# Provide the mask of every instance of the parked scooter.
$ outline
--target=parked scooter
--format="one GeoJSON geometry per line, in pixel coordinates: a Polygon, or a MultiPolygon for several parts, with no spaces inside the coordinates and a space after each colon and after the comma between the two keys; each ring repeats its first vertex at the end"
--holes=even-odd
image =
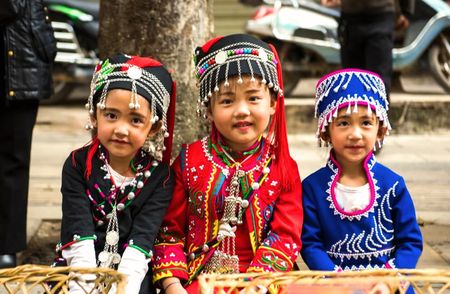
{"type": "Polygon", "coordinates": [[[57,54],[55,60],[53,72],[54,86],[54,94],[49,100],[45,100],[44,103],[51,104],[57,103],[66,99],[77,85],[89,83],[91,77],[95,66],[98,62],[97,53],[97,39],[99,28],[99,1],[85,0],[45,0],[57,42],[57,54]]]}
{"type": "MultiPolygon", "coordinates": [[[[272,43],[277,47],[283,67],[285,93],[288,97],[297,85],[301,77],[318,76],[337,68],[340,66],[340,46],[337,33],[340,14],[338,10],[325,7],[313,1],[301,0],[276,0],[271,2],[266,0],[264,5],[260,6],[252,19],[248,20],[246,26],[246,31],[257,36],[266,41],[272,43]]],[[[409,27],[401,37],[397,36],[393,57],[394,75],[398,75],[415,67],[426,68],[430,70],[435,80],[446,92],[450,93],[450,8],[446,2],[441,0],[417,0],[416,9],[409,27]]]]}

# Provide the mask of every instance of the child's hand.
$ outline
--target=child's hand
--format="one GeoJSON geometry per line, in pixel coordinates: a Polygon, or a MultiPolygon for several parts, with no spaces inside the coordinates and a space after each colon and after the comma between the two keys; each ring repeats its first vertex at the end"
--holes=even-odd
{"type": "Polygon", "coordinates": [[[185,288],[183,287],[181,283],[175,283],[166,288],[165,292],[163,293],[168,294],[187,294],[187,292],[185,288]]]}
{"type": "Polygon", "coordinates": [[[163,288],[165,294],[175,294],[179,293],[183,294],[187,294],[187,292],[182,285],[179,279],[175,277],[170,277],[172,278],[167,278],[163,280],[162,284],[163,288]]]}
{"type": "Polygon", "coordinates": [[[341,1],[339,0],[321,0],[321,4],[324,6],[329,7],[337,7],[341,5],[341,1]]]}
{"type": "Polygon", "coordinates": [[[403,31],[407,29],[409,27],[410,23],[407,17],[401,14],[402,15],[399,15],[396,21],[395,28],[395,30],[399,31],[403,31]]]}

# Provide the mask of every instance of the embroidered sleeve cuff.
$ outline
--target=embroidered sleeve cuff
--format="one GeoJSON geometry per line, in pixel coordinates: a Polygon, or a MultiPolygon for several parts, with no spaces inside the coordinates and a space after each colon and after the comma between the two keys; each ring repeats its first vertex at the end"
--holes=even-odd
{"type": "Polygon", "coordinates": [[[159,281],[165,278],[173,277],[177,277],[181,280],[187,281],[189,277],[187,271],[186,265],[184,264],[171,263],[169,264],[165,264],[161,267],[157,268],[154,265],[153,270],[153,283],[157,285],[159,281]]]}
{"type": "Polygon", "coordinates": [[[96,241],[97,239],[96,235],[88,236],[84,236],[74,235],[72,241],[64,244],[60,243],[62,242],[57,243],[56,248],[55,247],[56,252],[60,252],[64,249],[67,248],[76,243],[79,242],[86,240],[92,240],[96,241]]]}
{"type": "Polygon", "coordinates": [[[94,241],[89,239],[87,240],[79,241],[66,248],[62,250],[61,255],[66,260],[68,265],[74,267],[84,267],[95,268],[97,265],[95,249],[94,241]]]}
{"type": "Polygon", "coordinates": [[[271,232],[261,245],[262,246],[280,252],[286,258],[292,262],[296,261],[300,254],[301,245],[289,240],[281,238],[277,235],[275,233],[271,232]]]}
{"type": "Polygon", "coordinates": [[[254,257],[247,271],[248,272],[263,272],[290,271],[293,266],[293,262],[282,252],[278,250],[268,247],[260,246],[256,252],[254,257]]]}
{"type": "Polygon", "coordinates": [[[187,266],[187,262],[185,254],[183,250],[182,244],[176,243],[161,243],[154,246],[153,273],[153,282],[157,282],[159,280],[163,278],[172,277],[177,277],[183,280],[188,280],[187,266]]]}
{"type": "Polygon", "coordinates": [[[153,253],[152,250],[147,251],[144,249],[138,246],[133,243],[133,240],[130,240],[128,244],[128,248],[129,247],[133,248],[139,251],[144,254],[147,258],[151,259],[153,257],[153,253]]]}

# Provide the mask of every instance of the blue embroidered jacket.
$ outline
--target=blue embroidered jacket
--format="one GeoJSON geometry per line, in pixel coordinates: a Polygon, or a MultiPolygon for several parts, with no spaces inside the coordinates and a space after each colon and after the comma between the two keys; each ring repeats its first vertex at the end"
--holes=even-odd
{"type": "Polygon", "coordinates": [[[376,161],[371,152],[364,161],[364,165],[370,189],[370,200],[367,208],[354,212],[345,212],[337,203],[334,191],[342,170],[330,151],[330,156],[326,166],[307,177],[303,182],[303,198],[304,220],[302,239],[303,246],[301,252],[302,257],[311,270],[358,270],[376,268],[415,268],[422,250],[422,237],[416,219],[413,202],[402,177],[376,161]]]}

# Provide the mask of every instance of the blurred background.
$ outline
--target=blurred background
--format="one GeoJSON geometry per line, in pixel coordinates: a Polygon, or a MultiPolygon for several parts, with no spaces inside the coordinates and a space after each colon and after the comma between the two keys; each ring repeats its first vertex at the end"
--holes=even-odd
{"type": "MultiPolygon", "coordinates": [[[[340,66],[339,43],[337,32],[340,13],[339,7],[333,8],[323,7],[318,0],[215,0],[213,4],[213,34],[217,36],[227,34],[245,32],[255,35],[277,47],[283,67],[283,74],[286,97],[293,98],[311,98],[314,88],[314,84],[318,77],[340,66]]],[[[450,12],[447,2],[442,0],[415,0],[415,13],[410,18],[410,26],[405,30],[396,32],[395,37],[393,87],[393,92],[442,94],[450,92],[450,47],[449,42],[450,12]]],[[[54,69],[55,93],[52,98],[44,103],[53,105],[75,100],[86,99],[89,81],[98,56],[97,39],[99,28],[99,0],[46,0],[58,43],[58,52],[54,69]]]]}

